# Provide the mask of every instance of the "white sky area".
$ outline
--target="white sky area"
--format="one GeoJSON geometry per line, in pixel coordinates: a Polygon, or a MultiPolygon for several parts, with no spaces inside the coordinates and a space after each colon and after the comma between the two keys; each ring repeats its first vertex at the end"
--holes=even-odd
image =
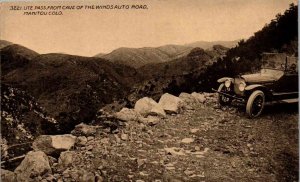
{"type": "Polygon", "coordinates": [[[69,54],[88,56],[93,56],[99,53],[107,53],[119,47],[153,47],[168,44],[183,44],[198,41],[213,41],[246,39],[253,35],[253,33],[263,28],[263,26],[275,18],[276,14],[282,13],[289,8],[289,4],[293,3],[297,4],[297,0],[143,0],[103,0],[99,1],[67,1],[61,2],[57,1],[39,2],[1,2],[1,20],[0,39],[23,45],[39,53],[61,52],[69,54]],[[52,5],[62,6],[81,5],[132,5],[139,4],[147,5],[148,9],[144,10],[125,9],[121,10],[89,10],[85,9],[72,11],[64,11],[62,16],[48,15],[23,15],[24,11],[13,11],[9,10],[11,5],[31,6],[52,5]]]}

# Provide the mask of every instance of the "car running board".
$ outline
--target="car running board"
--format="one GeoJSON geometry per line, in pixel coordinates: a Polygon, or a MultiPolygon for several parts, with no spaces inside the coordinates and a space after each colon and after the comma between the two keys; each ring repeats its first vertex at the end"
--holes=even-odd
{"type": "Polygon", "coordinates": [[[298,94],[298,92],[279,92],[277,93],[273,93],[274,96],[289,95],[294,94],[298,94]]]}
{"type": "Polygon", "coordinates": [[[288,99],[280,100],[277,102],[282,103],[296,103],[300,100],[297,98],[292,98],[294,99],[288,99]]]}

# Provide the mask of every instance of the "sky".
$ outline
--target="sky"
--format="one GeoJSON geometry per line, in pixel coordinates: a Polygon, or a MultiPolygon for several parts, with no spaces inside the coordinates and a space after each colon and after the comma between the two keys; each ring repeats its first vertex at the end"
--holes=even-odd
{"type": "MultiPolygon", "coordinates": [[[[297,4],[297,0],[102,0],[98,1],[53,1],[43,2],[39,1],[35,2],[1,2],[0,39],[23,45],[39,53],[45,53],[56,52],[78,55],[89,56],[93,56],[99,53],[107,53],[120,47],[154,47],[169,44],[184,44],[199,41],[211,41],[247,39],[269,22],[279,13],[283,13],[288,8],[290,3],[297,4]],[[83,9],[73,10],[62,10],[63,15],[24,15],[25,10],[23,8],[29,6],[72,6],[83,6],[83,9]],[[129,5],[130,9],[85,9],[85,5],[129,5]],[[131,5],[146,5],[148,9],[131,9],[131,5]],[[21,6],[23,10],[10,10],[10,6],[21,6]]],[[[42,12],[48,13],[51,10],[46,10],[42,12]]],[[[32,12],[38,10],[28,10],[32,12]]]]}

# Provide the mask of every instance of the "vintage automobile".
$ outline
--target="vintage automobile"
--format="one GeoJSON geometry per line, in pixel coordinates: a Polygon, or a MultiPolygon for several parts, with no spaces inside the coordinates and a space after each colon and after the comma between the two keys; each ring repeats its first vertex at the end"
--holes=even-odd
{"type": "Polygon", "coordinates": [[[246,112],[249,117],[252,118],[259,116],[262,112],[266,103],[271,103],[278,102],[289,103],[298,102],[298,74],[297,57],[288,57],[284,54],[274,53],[263,53],[262,56],[262,65],[260,71],[254,74],[250,74],[240,75],[234,78],[226,77],[221,78],[217,81],[220,83],[218,90],[214,90],[218,93],[218,100],[220,105],[230,105],[233,100],[240,101],[246,105],[246,112]]]}

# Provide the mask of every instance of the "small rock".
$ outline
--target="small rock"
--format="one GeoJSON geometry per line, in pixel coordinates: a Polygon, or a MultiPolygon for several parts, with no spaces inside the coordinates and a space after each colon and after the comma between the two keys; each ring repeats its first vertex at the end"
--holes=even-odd
{"type": "Polygon", "coordinates": [[[90,145],[86,147],[86,150],[90,151],[93,150],[94,146],[92,145],[90,145]]]}
{"type": "Polygon", "coordinates": [[[125,133],[121,134],[121,139],[125,141],[128,140],[128,134],[123,134],[125,133]]]}
{"type": "Polygon", "coordinates": [[[17,177],[15,173],[14,172],[3,169],[1,169],[1,181],[6,182],[6,181],[9,182],[17,182],[17,177]]]}
{"type": "Polygon", "coordinates": [[[194,142],[194,139],[192,138],[185,138],[181,140],[181,144],[182,143],[188,144],[194,142]]]}
{"type": "Polygon", "coordinates": [[[152,126],[157,125],[160,121],[160,119],[158,117],[154,116],[149,116],[146,118],[142,118],[141,116],[140,121],[141,122],[150,126],[152,126]]]}
{"type": "Polygon", "coordinates": [[[104,144],[108,144],[110,140],[109,138],[103,138],[99,141],[104,144]]]}
{"type": "Polygon", "coordinates": [[[84,135],[85,136],[93,136],[95,135],[97,131],[97,127],[95,126],[88,125],[83,123],[79,123],[81,124],[76,125],[74,130],[71,133],[75,135],[76,136],[84,135]]]}
{"type": "Polygon", "coordinates": [[[80,146],[85,146],[88,140],[85,136],[79,136],[78,138],[77,136],[76,143],[79,147],[80,146]]]}
{"type": "Polygon", "coordinates": [[[149,176],[149,174],[145,173],[147,172],[141,171],[139,174],[142,176],[149,176]]]}
{"type": "Polygon", "coordinates": [[[138,168],[139,168],[144,164],[146,163],[146,159],[137,159],[138,168]]]}
{"type": "Polygon", "coordinates": [[[92,152],[90,151],[86,151],[85,154],[88,155],[92,155],[92,152]]]}
{"type": "Polygon", "coordinates": [[[57,164],[57,159],[53,157],[49,156],[48,157],[48,158],[50,166],[53,166],[56,162],[57,164]]]}
{"type": "Polygon", "coordinates": [[[96,138],[92,136],[88,136],[87,139],[89,141],[94,140],[96,138]]]}
{"type": "Polygon", "coordinates": [[[89,172],[85,171],[81,177],[80,180],[80,182],[95,182],[95,175],[91,172],[89,172]]]}
{"type": "Polygon", "coordinates": [[[190,176],[194,174],[195,172],[187,169],[187,170],[184,171],[184,173],[188,176],[190,176]]]}
{"type": "Polygon", "coordinates": [[[139,117],[141,117],[141,115],[133,109],[123,108],[122,110],[116,113],[115,112],[115,116],[118,120],[119,119],[123,121],[138,121],[139,117]]]}
{"type": "Polygon", "coordinates": [[[59,158],[58,161],[59,166],[63,167],[63,168],[72,166],[73,163],[76,155],[77,154],[73,151],[65,151],[67,152],[63,152],[61,153],[59,158]]]}
{"type": "Polygon", "coordinates": [[[185,155],[184,150],[180,148],[172,147],[170,148],[164,148],[164,149],[167,154],[176,155],[185,155]]]}
{"type": "Polygon", "coordinates": [[[194,133],[193,134],[198,132],[200,130],[198,129],[192,129],[191,128],[190,133],[194,133]]]}
{"type": "Polygon", "coordinates": [[[200,147],[199,146],[195,146],[195,150],[198,151],[200,151],[200,147]]]}

